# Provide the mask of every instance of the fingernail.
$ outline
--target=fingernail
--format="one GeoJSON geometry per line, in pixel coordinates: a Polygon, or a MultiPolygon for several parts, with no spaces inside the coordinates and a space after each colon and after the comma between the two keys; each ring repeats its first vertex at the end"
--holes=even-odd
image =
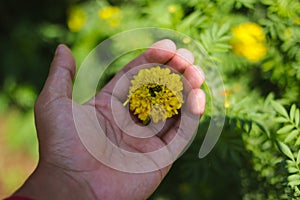
{"type": "Polygon", "coordinates": [[[172,49],[170,50],[176,49],[176,45],[172,40],[166,39],[164,41],[168,50],[169,50],[172,49]]]}
{"type": "Polygon", "coordinates": [[[161,40],[155,43],[151,46],[151,48],[163,50],[170,51],[176,50],[176,45],[172,40],[166,39],[162,39],[164,40],[161,40]]]}
{"type": "Polygon", "coordinates": [[[205,80],[205,74],[201,67],[197,66],[194,66],[194,67],[198,73],[201,77],[204,82],[205,80]]]}
{"type": "Polygon", "coordinates": [[[55,54],[56,55],[63,53],[65,49],[64,45],[60,44],[61,45],[58,45],[56,49],[55,54]]]}

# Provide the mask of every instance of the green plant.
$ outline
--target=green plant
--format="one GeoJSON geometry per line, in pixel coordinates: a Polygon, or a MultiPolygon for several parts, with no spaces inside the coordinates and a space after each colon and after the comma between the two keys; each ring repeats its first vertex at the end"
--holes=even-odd
{"type": "MultiPolygon", "coordinates": [[[[199,44],[206,54],[205,56],[195,53],[195,63],[200,65],[207,74],[206,83],[203,88],[207,95],[207,109],[201,121],[194,141],[184,155],[177,161],[169,174],[151,199],[299,199],[300,175],[299,169],[300,153],[300,126],[299,122],[300,72],[300,2],[296,0],[188,0],[170,1],[130,0],[126,1],[112,0],[83,1],[71,3],[61,16],[66,15],[65,21],[49,20],[35,25],[21,20],[12,32],[15,48],[10,48],[2,54],[6,64],[2,71],[10,75],[2,81],[3,88],[0,97],[0,101],[4,103],[0,109],[4,111],[15,105],[24,110],[31,109],[35,96],[36,88],[40,88],[45,78],[54,45],[59,41],[70,45],[75,56],[78,68],[90,51],[99,43],[115,34],[134,28],[151,27],[166,28],[186,34],[178,44],[187,47],[193,52],[199,52],[193,43],[199,44]],[[226,111],[224,128],[216,146],[206,158],[199,159],[197,155],[212,118],[221,116],[224,109],[226,111]],[[20,69],[18,73],[10,72],[7,63],[11,63],[15,66],[22,66],[22,62],[13,56],[16,49],[18,55],[25,56],[29,68],[20,69]],[[222,77],[223,85],[209,72],[216,70],[222,77]],[[50,43],[51,51],[47,49],[44,58],[41,53],[36,54],[37,49],[44,49],[50,43]],[[24,80],[20,78],[24,71],[29,72],[30,76],[23,76],[24,80]],[[218,106],[217,110],[210,109],[213,104],[218,106]],[[20,39],[20,33],[26,40],[20,39]],[[46,67],[39,68],[41,64],[46,67]],[[213,88],[215,93],[211,96],[213,88]]],[[[145,49],[140,49],[117,58],[105,72],[98,85],[98,90],[126,63],[145,49]]],[[[125,49],[136,49],[138,40],[148,44],[155,42],[153,38],[137,35],[133,40],[115,41],[109,49],[113,56],[125,49]]],[[[101,55],[102,60],[107,55],[101,55]]],[[[166,34],[160,38],[167,38],[166,34]]]]}

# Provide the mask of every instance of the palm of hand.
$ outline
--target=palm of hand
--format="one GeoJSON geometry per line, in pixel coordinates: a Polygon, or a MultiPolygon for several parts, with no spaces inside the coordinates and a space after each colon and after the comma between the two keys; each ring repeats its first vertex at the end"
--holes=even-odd
{"type": "MultiPolygon", "coordinates": [[[[131,174],[118,171],[106,166],[101,163],[90,154],[82,144],[77,132],[72,113],[72,103],[69,99],[61,98],[49,104],[44,108],[49,111],[43,112],[43,116],[37,116],[45,120],[45,122],[37,120],[37,122],[45,124],[46,123],[53,128],[49,129],[38,139],[43,143],[48,145],[41,146],[41,162],[59,169],[73,177],[76,181],[81,182],[81,181],[89,183],[90,192],[95,196],[101,199],[127,199],[134,196],[138,199],[142,199],[151,194],[166,173],[168,168],[163,169],[160,171],[155,171],[150,173],[140,174],[131,174]],[[56,128],[58,124],[59,128],[56,128]]],[[[125,142],[120,135],[124,134],[121,130],[117,128],[115,124],[100,113],[98,117],[103,119],[102,123],[106,126],[115,127],[106,133],[117,139],[116,143],[124,145],[130,148],[134,148],[125,142]]],[[[85,117],[90,115],[90,105],[78,105],[83,118],[82,124],[90,125],[91,121],[85,117]]],[[[157,137],[155,142],[162,143],[162,141],[157,137]]],[[[107,152],[107,158],[111,155],[107,152]]]]}
{"type": "MultiPolygon", "coordinates": [[[[91,101],[83,105],[75,104],[71,99],[71,87],[73,70],[71,66],[74,62],[70,52],[65,50],[64,58],[60,57],[53,61],[52,68],[58,67],[52,70],[44,88],[36,104],[35,110],[36,116],[36,122],[40,146],[40,162],[62,171],[79,183],[87,183],[89,191],[95,198],[102,199],[146,199],[155,189],[171,167],[169,166],[153,172],[135,174],[118,171],[107,166],[97,160],[90,154],[82,143],[78,134],[78,128],[74,122],[74,111],[80,118],[80,127],[88,132],[98,132],[97,128],[92,128],[94,123],[100,123],[104,128],[106,136],[115,144],[124,149],[142,153],[163,147],[174,135],[172,128],[179,121],[175,119],[169,120],[164,130],[159,134],[162,136],[155,136],[145,139],[138,139],[128,136],[116,125],[111,114],[110,102],[112,97],[112,89],[119,76],[118,75],[91,101]],[[95,107],[98,121],[93,122],[89,117],[95,107]],[[60,89],[51,86],[57,84],[60,89]],[[59,83],[53,83],[59,79],[59,83]]],[[[176,49],[168,49],[168,52],[147,52],[142,55],[129,64],[126,68],[141,64],[152,59],[159,63],[168,63],[178,68],[182,67],[187,62],[180,58],[176,57],[176,49]],[[158,56],[165,53],[165,56],[158,56]]],[[[203,95],[199,89],[195,89],[196,93],[193,97],[198,100],[202,98],[202,104],[195,108],[197,114],[201,114],[204,108],[203,95]]],[[[204,81],[200,82],[191,82],[192,88],[198,88],[204,81]]],[[[111,151],[104,155],[109,159],[111,151]]],[[[186,58],[190,63],[194,62],[186,58]]],[[[121,74],[125,72],[124,69],[121,74]]]]}

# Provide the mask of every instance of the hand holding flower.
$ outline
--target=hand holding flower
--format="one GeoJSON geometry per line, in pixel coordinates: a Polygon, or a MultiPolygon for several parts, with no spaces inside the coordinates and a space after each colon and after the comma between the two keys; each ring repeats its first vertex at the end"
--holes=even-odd
{"type": "MultiPolygon", "coordinates": [[[[199,72],[193,64],[193,55],[187,49],[177,49],[174,43],[169,40],[162,40],[151,46],[148,50],[132,61],[126,66],[90,101],[82,105],[77,105],[76,109],[82,112],[82,131],[91,132],[95,131],[90,123],[88,116],[91,108],[95,108],[97,112],[97,118],[104,128],[106,136],[116,145],[123,149],[137,153],[142,153],[165,147],[178,134],[184,143],[189,143],[196,128],[191,127],[188,120],[181,120],[178,118],[188,118],[193,115],[202,115],[205,105],[205,94],[200,88],[204,80],[203,73],[199,72]],[[160,133],[149,138],[136,138],[128,135],[116,125],[112,116],[111,102],[114,87],[120,78],[133,68],[148,63],[157,63],[168,66],[181,73],[190,87],[184,91],[186,99],[181,99],[180,95],[167,92],[168,87],[164,88],[160,85],[146,85],[149,96],[163,95],[176,95],[175,103],[161,104],[165,105],[166,115],[160,116],[150,109],[146,110],[147,117],[152,117],[154,121],[166,120],[165,125],[160,133]],[[168,106],[178,107],[184,101],[189,113],[185,116],[179,113],[178,117],[170,117],[177,112],[173,109],[169,110],[168,106]],[[164,94],[159,93],[166,90],[164,94]],[[183,128],[178,128],[181,124],[183,128]]],[[[88,152],[79,137],[74,121],[72,95],[72,83],[75,73],[75,61],[70,51],[65,45],[60,45],[57,50],[45,85],[35,105],[36,128],[38,133],[40,157],[37,169],[25,183],[15,194],[36,199],[146,199],[152,194],[169,170],[171,165],[147,173],[128,173],[116,170],[100,162],[88,152]]],[[[172,154],[177,155],[183,150],[181,145],[174,145],[169,149],[172,154]]],[[[106,159],[113,158],[113,152],[102,152],[106,159]]],[[[129,94],[129,98],[133,98],[135,90],[129,94]]],[[[164,156],[152,159],[164,160],[164,156]]],[[[125,110],[123,102],[119,102],[125,110]]],[[[145,119],[141,114],[140,119],[145,119]]],[[[170,101],[175,101],[171,97],[170,101]]],[[[137,112],[135,107],[133,112],[137,112]]]]}

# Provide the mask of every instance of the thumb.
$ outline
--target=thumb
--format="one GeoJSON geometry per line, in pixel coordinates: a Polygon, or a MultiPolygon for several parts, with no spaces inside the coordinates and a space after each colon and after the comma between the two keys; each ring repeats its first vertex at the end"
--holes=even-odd
{"type": "Polygon", "coordinates": [[[52,62],[50,68],[48,76],[43,89],[40,95],[40,100],[43,105],[47,104],[52,101],[59,98],[64,97],[71,99],[72,95],[72,82],[75,75],[76,68],[75,65],[75,61],[73,56],[70,50],[67,46],[61,44],[57,48],[52,62]]]}

